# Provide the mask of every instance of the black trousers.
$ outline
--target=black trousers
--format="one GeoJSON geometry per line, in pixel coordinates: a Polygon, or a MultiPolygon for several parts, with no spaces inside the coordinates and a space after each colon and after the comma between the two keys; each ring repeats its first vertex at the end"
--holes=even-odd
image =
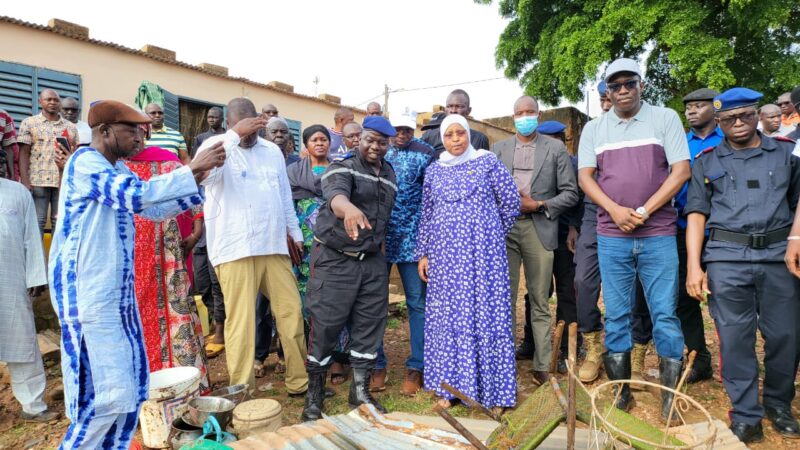
{"type": "MultiPolygon", "coordinates": [[[[574,256],[576,270],[575,285],[579,331],[583,333],[603,330],[601,313],[598,307],[601,285],[601,280],[597,253],[596,206],[587,203],[579,235],[576,244],[576,252],[574,256]]],[[[636,283],[634,307],[632,313],[632,337],[634,342],[638,344],[647,344],[652,338],[652,323],[641,283],[637,278],[636,283]]]]}
{"type": "Polygon", "coordinates": [[[224,300],[223,293],[215,272],[208,258],[206,247],[196,247],[193,252],[192,264],[194,273],[195,291],[197,295],[201,295],[204,304],[209,312],[209,314],[215,323],[224,323],[226,317],[224,305],[224,300]]]}
{"type": "Polygon", "coordinates": [[[256,302],[256,327],[255,356],[256,360],[263,361],[269,354],[272,339],[273,329],[273,318],[271,312],[269,299],[259,292],[256,302]]]}
{"type": "Polygon", "coordinates": [[[685,231],[679,228],[676,236],[679,261],[679,279],[677,308],[676,312],[680,321],[686,347],[689,352],[696,351],[697,353],[694,365],[698,370],[710,367],[711,363],[711,355],[706,346],[702,313],[700,302],[690,296],[686,290],[687,258],[685,231]]]}
{"type": "Polygon", "coordinates": [[[308,359],[306,364],[307,372],[312,373],[326,371],[331,363],[333,351],[338,341],[338,337],[345,324],[349,327],[351,339],[350,350],[350,364],[355,369],[371,369],[375,365],[378,349],[383,339],[388,311],[388,271],[384,256],[380,252],[367,255],[362,261],[345,255],[316,242],[312,248],[310,277],[307,284],[306,307],[310,324],[308,359]]]}
{"type": "Polygon", "coordinates": [[[708,262],[707,267],[709,289],[712,293],[709,299],[709,310],[715,322],[720,342],[720,372],[724,386],[732,404],[731,420],[753,425],[759,422],[764,414],[764,406],[789,408],[795,395],[794,383],[797,367],[795,362],[797,341],[798,281],[787,269],[783,262],[708,262]],[[760,331],[764,341],[764,362],[765,370],[762,394],[763,402],[759,402],[759,366],[756,351],[756,330],[760,331]]]}

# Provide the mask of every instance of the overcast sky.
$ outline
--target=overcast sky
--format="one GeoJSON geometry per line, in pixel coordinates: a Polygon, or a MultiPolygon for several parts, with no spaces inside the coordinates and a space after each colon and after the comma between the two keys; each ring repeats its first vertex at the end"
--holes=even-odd
{"type": "MultiPolygon", "coordinates": [[[[394,90],[408,90],[454,84],[459,85],[389,94],[389,110],[395,112],[405,110],[430,111],[433,104],[444,104],[447,93],[458,87],[465,89],[471,96],[474,117],[485,118],[511,114],[512,104],[522,91],[516,81],[505,79],[495,65],[494,50],[507,22],[498,15],[496,3],[489,6],[477,5],[471,0],[404,0],[393,2],[377,0],[306,0],[245,2],[240,0],[216,1],[163,1],[112,2],[91,0],[70,2],[42,0],[34,2],[4,2],[2,14],[43,25],[55,17],[89,27],[91,37],[137,49],[148,43],[176,51],[178,60],[192,64],[207,62],[228,67],[230,75],[245,77],[259,82],[280,81],[294,85],[296,92],[312,95],[325,92],[339,96],[346,105],[365,107],[369,100],[383,101],[384,83],[394,90]],[[475,83],[467,82],[494,79],[475,83]]],[[[593,95],[590,104],[592,116],[600,109],[593,95]]],[[[585,102],[578,106],[585,112],[585,102]]]]}

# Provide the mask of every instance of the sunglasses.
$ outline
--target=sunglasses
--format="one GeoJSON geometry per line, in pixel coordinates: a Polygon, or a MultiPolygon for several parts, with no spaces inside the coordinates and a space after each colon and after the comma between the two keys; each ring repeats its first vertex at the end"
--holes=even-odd
{"type": "Polygon", "coordinates": [[[754,121],[757,117],[756,112],[748,112],[732,116],[728,116],[719,118],[719,122],[721,126],[728,127],[733,126],[736,122],[740,120],[744,123],[750,123],[754,121]]]}
{"type": "Polygon", "coordinates": [[[627,91],[631,91],[635,89],[639,86],[640,80],[638,79],[633,79],[620,83],[607,83],[607,89],[615,93],[620,91],[623,86],[627,91]]]}

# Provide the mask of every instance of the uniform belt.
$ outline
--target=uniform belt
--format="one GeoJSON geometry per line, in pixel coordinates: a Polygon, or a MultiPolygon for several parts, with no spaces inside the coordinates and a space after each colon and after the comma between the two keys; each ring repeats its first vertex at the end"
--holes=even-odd
{"type": "Polygon", "coordinates": [[[369,254],[365,252],[352,252],[340,250],[326,245],[325,243],[316,237],[313,239],[320,244],[343,255],[348,256],[361,261],[369,254]]]}
{"type": "Polygon", "coordinates": [[[722,241],[736,243],[748,246],[754,249],[764,249],[772,244],[786,240],[790,233],[790,227],[772,231],[765,233],[757,233],[753,234],[739,233],[732,232],[720,229],[710,229],[709,240],[714,241],[722,241]]]}

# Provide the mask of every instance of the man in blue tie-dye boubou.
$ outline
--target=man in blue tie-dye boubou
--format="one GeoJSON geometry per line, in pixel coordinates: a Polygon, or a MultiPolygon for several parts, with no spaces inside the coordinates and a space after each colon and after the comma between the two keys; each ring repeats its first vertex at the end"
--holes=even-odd
{"type": "Polygon", "coordinates": [[[172,217],[203,202],[197,186],[209,170],[224,164],[225,154],[221,145],[205,152],[187,166],[143,182],[120,161],[140,151],[143,138],[139,125],[151,122],[146,115],[120,102],[108,100],[93,103],[87,120],[92,129],[92,145],[77,150],[65,164],[62,177],[59,210],[62,214],[54,229],[48,272],[53,305],[59,316],[62,336],[62,366],[66,413],[71,422],[60,448],[128,448],[136,426],[139,407],[147,397],[149,372],[135,295],[133,266],[134,214],[157,221],[172,217]]]}

